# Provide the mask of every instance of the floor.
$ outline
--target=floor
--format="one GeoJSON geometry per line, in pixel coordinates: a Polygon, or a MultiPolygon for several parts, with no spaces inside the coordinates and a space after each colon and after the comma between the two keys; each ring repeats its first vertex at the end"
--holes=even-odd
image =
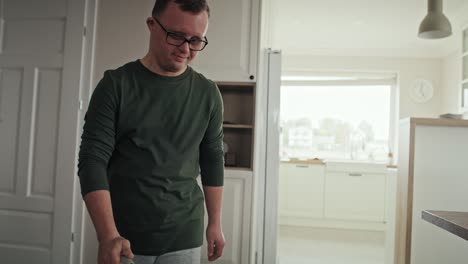
{"type": "Polygon", "coordinates": [[[384,264],[385,254],[385,237],[384,232],[329,229],[322,229],[298,227],[280,226],[279,232],[278,251],[279,264],[384,264]]]}

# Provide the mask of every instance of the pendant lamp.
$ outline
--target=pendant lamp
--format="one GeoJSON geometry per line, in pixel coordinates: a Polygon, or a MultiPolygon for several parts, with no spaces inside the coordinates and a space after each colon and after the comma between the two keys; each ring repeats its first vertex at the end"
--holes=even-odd
{"type": "Polygon", "coordinates": [[[428,13],[421,23],[419,27],[418,37],[426,39],[436,39],[448,37],[452,34],[452,30],[450,22],[447,18],[443,13],[443,4],[442,0],[428,0],[428,13]]]}

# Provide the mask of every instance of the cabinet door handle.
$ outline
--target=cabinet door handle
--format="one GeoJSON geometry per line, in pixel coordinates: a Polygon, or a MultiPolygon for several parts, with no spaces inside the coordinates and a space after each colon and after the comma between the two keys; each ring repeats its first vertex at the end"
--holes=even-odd
{"type": "Polygon", "coordinates": [[[297,168],[307,168],[310,166],[306,165],[296,165],[297,168]]]}
{"type": "Polygon", "coordinates": [[[350,173],[347,175],[354,177],[359,177],[363,175],[360,173],[350,173]]]}

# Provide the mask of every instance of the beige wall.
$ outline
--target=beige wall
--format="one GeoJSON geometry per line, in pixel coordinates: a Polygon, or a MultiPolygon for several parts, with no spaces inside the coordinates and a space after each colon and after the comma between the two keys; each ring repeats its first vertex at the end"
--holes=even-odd
{"type": "Polygon", "coordinates": [[[154,4],[154,0],[139,0],[135,1],[121,0],[98,0],[97,22],[95,52],[95,65],[93,77],[93,86],[102,78],[104,70],[116,68],[128,62],[133,61],[144,56],[148,50],[149,32],[146,25],[146,18],[150,16],[154,4]]]}
{"type": "MultiPolygon", "coordinates": [[[[92,87],[95,87],[97,83],[102,77],[105,70],[116,68],[128,62],[133,61],[144,56],[148,49],[149,33],[146,26],[146,19],[150,14],[155,0],[139,0],[135,1],[121,0],[98,0],[98,8],[97,13],[95,46],[94,69],[92,76],[92,87]]],[[[81,258],[83,264],[96,263],[98,245],[95,233],[94,228],[87,212],[84,215],[82,238],[82,251],[81,258]]]]}

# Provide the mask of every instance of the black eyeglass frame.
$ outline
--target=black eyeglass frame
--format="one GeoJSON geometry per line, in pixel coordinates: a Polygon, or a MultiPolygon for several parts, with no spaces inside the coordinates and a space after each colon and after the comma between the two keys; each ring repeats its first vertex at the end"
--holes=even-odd
{"type": "Polygon", "coordinates": [[[181,34],[169,31],[164,27],[156,17],[153,17],[153,18],[165,32],[166,34],[166,43],[174,46],[179,47],[186,43],[186,41],[189,45],[189,49],[192,51],[202,51],[208,44],[208,40],[206,36],[205,35],[204,40],[198,39],[188,39],[186,38],[182,35],[181,34]],[[201,49],[195,49],[191,47],[192,42],[194,41],[200,41],[204,44],[203,45],[201,49]],[[172,36],[172,38],[181,40],[182,42],[179,44],[175,44],[168,41],[169,36],[172,36]]]}

